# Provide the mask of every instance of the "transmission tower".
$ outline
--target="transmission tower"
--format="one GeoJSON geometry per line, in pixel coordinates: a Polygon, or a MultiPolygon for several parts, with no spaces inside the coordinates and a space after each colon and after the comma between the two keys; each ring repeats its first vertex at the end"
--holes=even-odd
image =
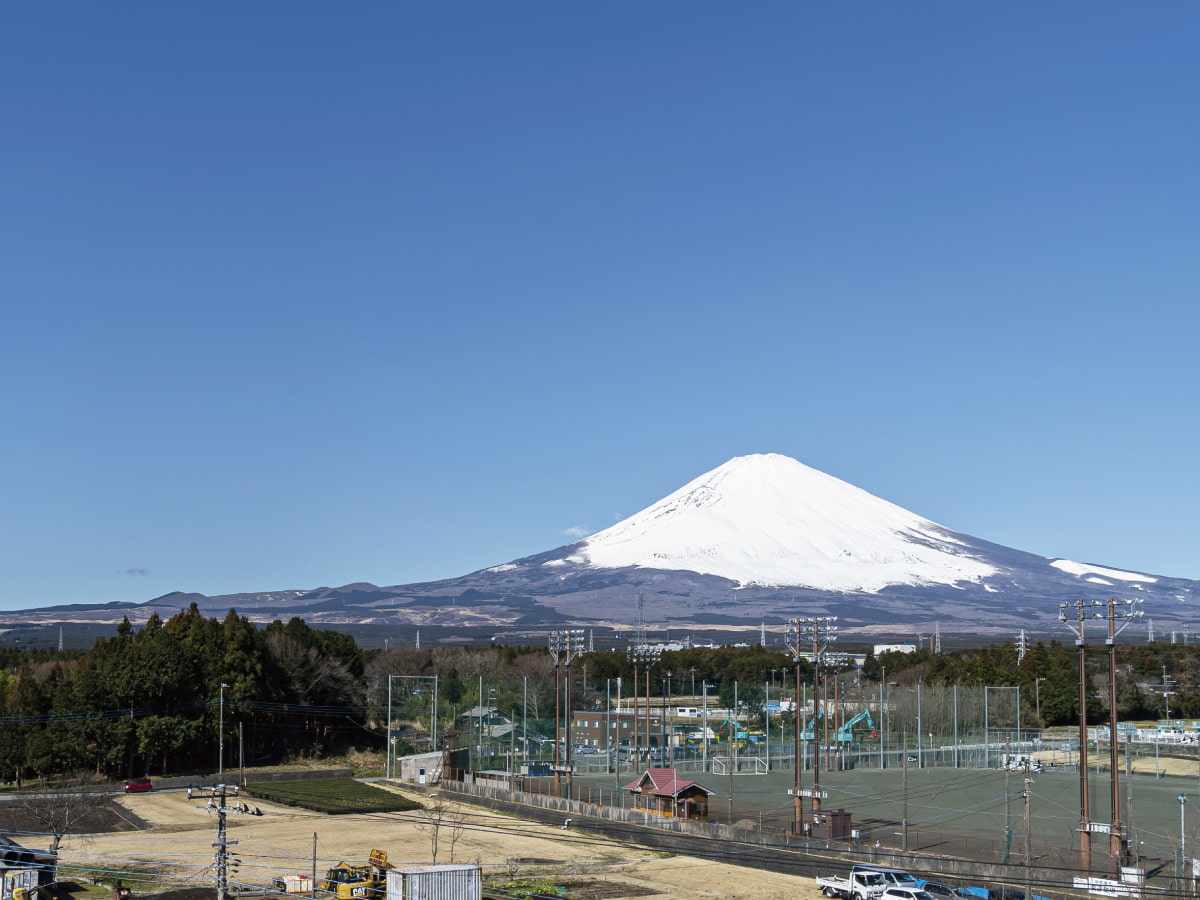
{"type": "Polygon", "coordinates": [[[634,643],[634,647],[645,647],[647,643],[644,610],[645,602],[645,598],[644,594],[639,594],[638,601],[638,617],[636,625],[636,631],[634,643]]]}
{"type": "Polygon", "coordinates": [[[1147,639],[1148,643],[1155,643],[1155,633],[1153,619],[1147,619],[1147,639]]]}
{"type": "Polygon", "coordinates": [[[1024,630],[1022,629],[1017,639],[1017,662],[1019,666],[1027,654],[1028,646],[1028,642],[1024,630]]]}
{"type": "Polygon", "coordinates": [[[934,645],[933,653],[938,654],[942,653],[940,622],[935,622],[934,645]]]}

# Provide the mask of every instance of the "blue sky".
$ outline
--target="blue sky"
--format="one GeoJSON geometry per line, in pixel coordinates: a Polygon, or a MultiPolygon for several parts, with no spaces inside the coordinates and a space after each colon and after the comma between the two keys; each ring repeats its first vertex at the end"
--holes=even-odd
{"type": "Polygon", "coordinates": [[[1196,552],[1200,127],[1200,7],[1193,3],[960,3],[149,3],[7,5],[0,9],[0,244],[3,512],[0,516],[0,608],[148,599],[176,589],[207,594],[445,578],[552,548],[631,514],[734,455],[780,451],[952,528],[1027,551],[1160,574],[1200,578],[1196,552]]]}

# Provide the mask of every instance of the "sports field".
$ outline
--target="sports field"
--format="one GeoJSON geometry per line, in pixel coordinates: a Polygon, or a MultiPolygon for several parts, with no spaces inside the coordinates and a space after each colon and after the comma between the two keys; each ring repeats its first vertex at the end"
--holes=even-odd
{"type": "MultiPolygon", "coordinates": [[[[1019,863],[1025,857],[1025,783],[1021,773],[992,769],[940,767],[902,770],[859,767],[848,771],[821,771],[822,808],[848,810],[859,840],[899,848],[904,847],[903,821],[909,821],[907,848],[946,855],[1019,863]]],[[[1193,762],[1186,766],[1163,760],[1158,778],[1152,765],[1119,780],[1119,815],[1140,855],[1164,865],[1173,858],[1181,836],[1180,793],[1190,801],[1183,809],[1184,847],[1200,849],[1200,777],[1193,762]],[[1172,764],[1179,774],[1167,774],[1172,764]]],[[[1080,818],[1080,782],[1074,760],[1062,760],[1031,778],[1028,815],[1034,859],[1049,865],[1073,865],[1080,818]]],[[[795,783],[792,769],[760,774],[716,774],[684,770],[685,776],[711,790],[709,818],[784,830],[792,814],[793,802],[787,791],[795,783]]],[[[1089,817],[1092,822],[1110,822],[1111,783],[1107,771],[1089,776],[1089,817]]],[[[576,777],[576,785],[603,788],[604,798],[611,798],[617,780],[614,775],[576,777]]],[[[1091,838],[1098,857],[1108,850],[1109,837],[1097,833],[1091,838]]],[[[811,788],[811,772],[804,773],[804,787],[811,788]]],[[[626,771],[619,780],[624,784],[632,779],[626,771]]]]}

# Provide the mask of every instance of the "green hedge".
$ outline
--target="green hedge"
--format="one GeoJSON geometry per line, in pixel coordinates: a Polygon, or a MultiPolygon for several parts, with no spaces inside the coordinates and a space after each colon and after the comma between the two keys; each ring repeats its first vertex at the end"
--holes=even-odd
{"type": "Polygon", "coordinates": [[[247,784],[242,790],[246,794],[283,805],[300,807],[329,814],[364,813],[406,811],[420,808],[420,804],[399,795],[350,778],[325,779],[247,784]]]}

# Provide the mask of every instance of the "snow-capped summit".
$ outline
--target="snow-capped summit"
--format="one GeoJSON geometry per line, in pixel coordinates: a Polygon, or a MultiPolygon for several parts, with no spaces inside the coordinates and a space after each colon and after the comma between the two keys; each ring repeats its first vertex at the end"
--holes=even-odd
{"type": "Polygon", "coordinates": [[[801,586],[820,590],[874,593],[890,585],[948,585],[980,581],[997,570],[971,554],[973,550],[949,530],[845,482],[780,454],[757,454],[735,458],[697,478],[646,509],[587,539],[570,561],[610,569],[630,567],[664,570],[684,570],[729,579],[743,586],[801,586]]]}

